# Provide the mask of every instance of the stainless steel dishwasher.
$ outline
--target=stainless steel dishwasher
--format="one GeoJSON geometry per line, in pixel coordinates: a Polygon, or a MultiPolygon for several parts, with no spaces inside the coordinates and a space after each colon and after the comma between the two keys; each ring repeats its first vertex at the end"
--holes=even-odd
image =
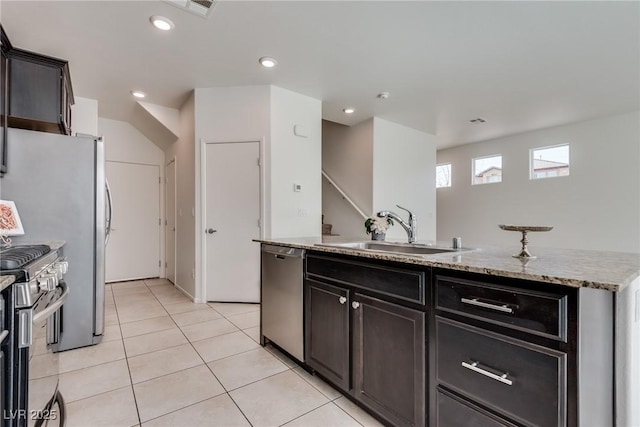
{"type": "Polygon", "coordinates": [[[293,248],[263,244],[261,255],[261,292],[262,296],[261,305],[261,342],[265,344],[265,339],[272,342],[300,361],[304,361],[303,298],[303,277],[305,250],[293,248]]]}

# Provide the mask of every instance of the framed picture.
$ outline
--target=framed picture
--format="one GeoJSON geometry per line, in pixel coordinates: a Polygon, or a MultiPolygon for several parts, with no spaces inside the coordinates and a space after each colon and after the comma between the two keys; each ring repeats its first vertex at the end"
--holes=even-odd
{"type": "Polygon", "coordinates": [[[24,231],[16,206],[13,201],[0,200],[0,235],[9,236],[23,235],[24,231]]]}

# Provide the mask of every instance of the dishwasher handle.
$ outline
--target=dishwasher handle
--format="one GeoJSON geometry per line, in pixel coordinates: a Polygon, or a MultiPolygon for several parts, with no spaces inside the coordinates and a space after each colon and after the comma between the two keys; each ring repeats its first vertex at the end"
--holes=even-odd
{"type": "Polygon", "coordinates": [[[271,245],[263,245],[262,250],[262,254],[270,254],[274,255],[276,259],[295,258],[304,258],[305,250],[296,248],[271,245]]]}

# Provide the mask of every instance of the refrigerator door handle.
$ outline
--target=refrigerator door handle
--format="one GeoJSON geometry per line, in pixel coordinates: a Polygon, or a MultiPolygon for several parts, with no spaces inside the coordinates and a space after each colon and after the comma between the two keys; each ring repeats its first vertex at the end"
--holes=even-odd
{"type": "Polygon", "coordinates": [[[107,200],[107,206],[106,227],[105,242],[105,246],[107,246],[112,228],[112,198],[110,189],[109,184],[107,180],[105,180],[105,185],[107,200]]]}

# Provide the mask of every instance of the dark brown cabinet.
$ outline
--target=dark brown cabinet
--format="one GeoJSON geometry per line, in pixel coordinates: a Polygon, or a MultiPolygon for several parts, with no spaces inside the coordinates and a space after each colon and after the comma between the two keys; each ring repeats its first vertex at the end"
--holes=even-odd
{"type": "Polygon", "coordinates": [[[353,354],[352,358],[354,383],[353,390],[356,398],[397,426],[424,425],[425,413],[425,340],[424,329],[425,313],[393,303],[355,293],[352,301],[353,329],[353,354]]]}
{"type": "Polygon", "coordinates": [[[437,380],[439,384],[468,397],[474,401],[493,409],[498,413],[525,425],[554,427],[566,425],[566,354],[470,326],[444,318],[436,317],[437,351],[437,380]]]}
{"type": "Polygon", "coordinates": [[[625,340],[613,340],[621,334],[614,327],[615,311],[619,296],[609,291],[587,288],[575,288],[543,282],[334,254],[308,251],[305,270],[305,354],[307,366],[388,425],[456,427],[539,426],[576,427],[585,423],[592,425],[616,425],[616,416],[626,411],[624,406],[614,407],[616,357],[630,354],[625,340]]]}
{"type": "Polygon", "coordinates": [[[571,425],[569,414],[569,390],[570,374],[576,367],[570,365],[576,356],[569,337],[575,336],[575,323],[571,325],[568,314],[573,303],[569,294],[539,283],[497,278],[450,272],[434,274],[434,317],[433,321],[435,374],[429,385],[434,394],[435,417],[438,426],[450,426],[464,412],[481,426],[508,425],[544,426],[550,427],[571,425]]]}
{"type": "Polygon", "coordinates": [[[504,426],[511,427],[515,427],[515,425],[463,400],[443,390],[439,389],[437,392],[437,425],[443,427],[457,427],[462,426],[485,427],[499,427],[504,426]]]}
{"type": "Polygon", "coordinates": [[[307,258],[307,271],[305,277],[305,300],[306,364],[389,424],[397,426],[424,426],[426,422],[425,311],[398,303],[405,299],[424,301],[425,272],[357,262],[310,254],[307,258]],[[398,287],[399,282],[408,285],[398,287]]]}
{"type": "Polygon", "coordinates": [[[349,290],[333,286],[309,279],[306,283],[305,295],[306,331],[306,352],[305,359],[308,365],[312,367],[323,376],[342,389],[347,391],[350,387],[349,352],[350,341],[349,336],[349,290]]]}
{"type": "Polygon", "coordinates": [[[74,102],[68,65],[66,61],[15,48],[8,51],[8,126],[17,128],[63,134],[71,134],[71,106],[74,102]]]}
{"type": "Polygon", "coordinates": [[[7,130],[8,92],[8,52],[11,48],[10,42],[1,24],[0,25],[0,176],[7,172],[7,167],[6,160],[7,156],[6,149],[7,130]]]}

